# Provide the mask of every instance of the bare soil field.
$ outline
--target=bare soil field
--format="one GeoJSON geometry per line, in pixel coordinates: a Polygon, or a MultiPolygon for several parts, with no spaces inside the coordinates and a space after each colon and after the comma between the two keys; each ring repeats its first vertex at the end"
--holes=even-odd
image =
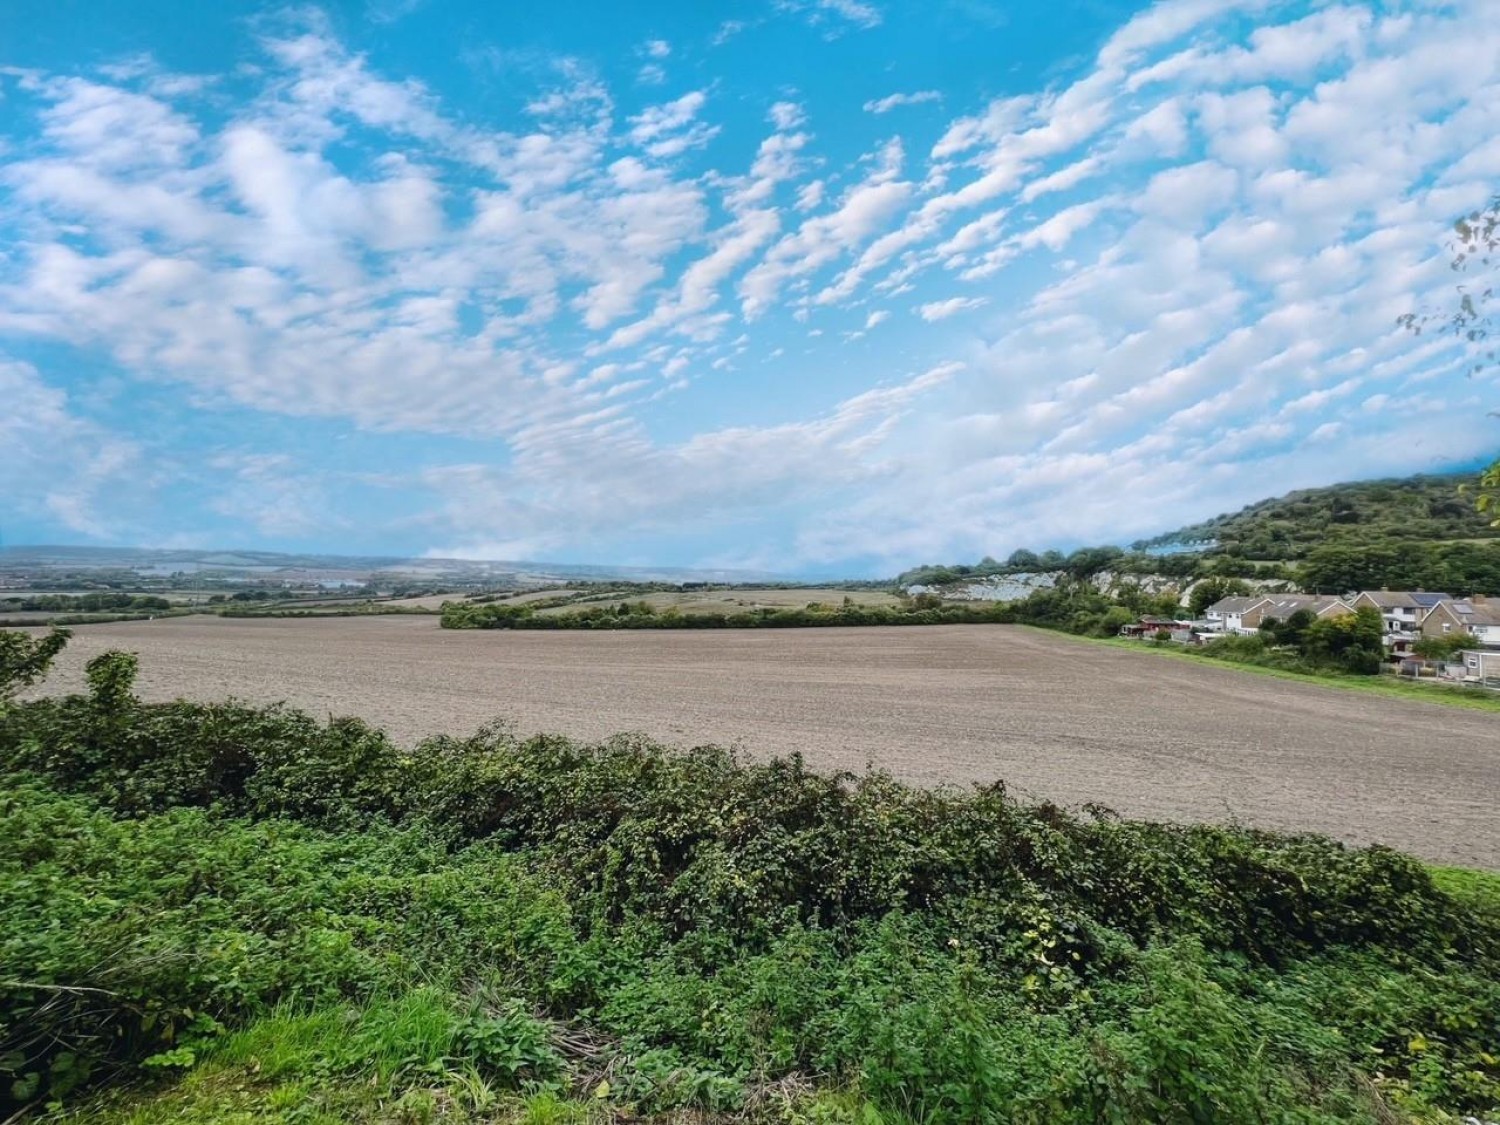
{"type": "Polygon", "coordinates": [[[140,693],[147,698],[284,700],[318,714],[358,714],[406,741],[437,732],[464,733],[494,717],[509,717],[524,732],[553,731],[588,739],[634,730],[674,744],[739,744],[752,756],[802,752],[816,768],[861,770],[869,763],[921,784],[1005,781],[1018,794],[1073,806],[1096,801],[1132,817],[1239,822],[1282,830],[1323,832],[1354,843],[1382,842],[1439,862],[1500,869],[1500,715],[1281,680],[1106,647],[1016,627],[970,626],[683,632],[570,632],[442,631],[431,617],[242,620],[190,617],[79,627],[46,691],[76,690],[85,660],[111,647],[141,654],[140,693]]]}

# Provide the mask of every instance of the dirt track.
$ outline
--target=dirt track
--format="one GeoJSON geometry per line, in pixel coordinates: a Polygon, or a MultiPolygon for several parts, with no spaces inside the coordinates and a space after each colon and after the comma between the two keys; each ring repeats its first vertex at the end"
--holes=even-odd
{"type": "Polygon", "coordinates": [[[587,738],[638,730],[672,743],[737,742],[756,755],[802,751],[816,767],[860,769],[868,762],[920,783],[1005,780],[1014,791],[1071,805],[1097,800],[1129,815],[1168,819],[1229,820],[1282,829],[1321,831],[1355,843],[1383,842],[1437,861],[1500,869],[1500,715],[1305,685],[1001,626],[615,633],[442,631],[434,618],[389,617],[246,621],[193,617],[79,628],[48,689],[77,688],[84,660],[108,647],[135,650],[142,658],[141,694],[147,698],[285,700],[318,713],[356,714],[382,724],[403,741],[439,731],[462,733],[495,716],[511,717],[525,731],[550,730],[587,738]]]}

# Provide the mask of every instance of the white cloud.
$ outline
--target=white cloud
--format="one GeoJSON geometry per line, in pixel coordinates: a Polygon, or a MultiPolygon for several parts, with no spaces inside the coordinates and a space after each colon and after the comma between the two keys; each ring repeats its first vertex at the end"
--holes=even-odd
{"type": "Polygon", "coordinates": [[[877,99],[866,101],[862,108],[867,112],[879,115],[884,114],[896,108],[942,101],[942,94],[936,90],[923,90],[910,93],[896,93],[877,99]]]}
{"type": "Polygon", "coordinates": [[[746,316],[753,318],[767,309],[787,280],[816,271],[863,243],[903,206],[913,193],[913,184],[898,178],[904,155],[898,140],[884,145],[872,158],[873,169],[863,181],[848,190],[833,211],[806,219],[797,230],[776,243],[761,262],[747,273],[738,287],[746,316]]]}
{"type": "MultiPolygon", "coordinates": [[[[568,543],[604,539],[623,519],[639,531],[671,529],[688,520],[696,526],[735,526],[828,491],[878,479],[889,472],[879,451],[893,424],[917,402],[941,388],[962,370],[961,363],[942,363],[891,386],[879,387],[841,401],[828,412],[809,421],[766,427],[732,427],[703,432],[672,448],[653,447],[627,427],[603,439],[589,438],[586,459],[565,455],[567,440],[554,433],[544,442],[523,444],[514,465],[507,469],[464,464],[428,471],[423,482],[434,494],[439,516],[454,527],[505,528],[535,557],[565,542],[557,529],[569,527],[568,543]]],[[[431,553],[451,557],[496,557],[492,537],[449,540],[431,553]]]]}
{"type": "Polygon", "coordinates": [[[705,144],[719,133],[719,128],[696,120],[707,99],[706,93],[700,90],[690,92],[671,102],[649,108],[631,119],[630,139],[654,157],[669,158],[705,144]]]}
{"type": "Polygon", "coordinates": [[[730,19],[722,22],[711,41],[714,46],[720,46],[747,29],[750,25],[746,20],[730,19]]]}
{"type": "Polygon", "coordinates": [[[821,10],[833,13],[861,27],[868,28],[879,25],[883,20],[878,8],[861,0],[815,0],[816,7],[821,10]]]}
{"type": "Polygon", "coordinates": [[[806,121],[806,115],[802,106],[790,101],[778,101],[772,105],[768,113],[768,117],[776,129],[783,131],[795,130],[806,121]]]}
{"type": "Polygon", "coordinates": [[[149,476],[141,471],[138,445],[78,416],[65,393],[46,384],[33,366],[0,357],[0,398],[7,406],[0,414],[0,488],[14,514],[50,518],[71,532],[96,539],[112,539],[127,533],[126,519],[140,516],[138,500],[149,491],[149,476]]]}
{"type": "Polygon", "coordinates": [[[349,528],[349,524],[330,502],[318,474],[299,464],[288,454],[253,452],[221,454],[211,460],[210,467],[225,474],[230,482],[209,502],[212,510],[255,528],[259,535],[272,539],[301,538],[349,528]]]}
{"type": "MultiPolygon", "coordinates": [[[[1131,537],[1299,483],[1445,464],[1492,448],[1494,381],[1467,380],[1452,341],[1397,332],[1396,314],[1450,295],[1442,244],[1448,218],[1488,198],[1500,148],[1500,35],[1476,0],[1390,12],[1348,2],[1297,10],[1276,0],[1169,0],[1144,10],[1058,86],[962,107],[926,153],[868,135],[856,161],[805,127],[812,94],[780,91],[768,135],[718,135],[717,111],[743,95],[721,82],[624,116],[598,75],[574,59],[533,63],[543,83],[507,128],[473,124],[421,83],[384,77],[313,17],[267,40],[251,99],[233,104],[213,80],[166,75],[146,59],[94,76],[11,76],[2,166],[8,253],[0,258],[0,336],[101,357],[135,384],[169,383],[188,404],[340,419],[365,430],[460,434],[492,441],[496,461],[425,470],[421,482],[439,500],[423,526],[445,548],[585,551],[614,537],[757,525],[792,563],[885,552],[897,563],[1076,538],[1131,537]],[[882,384],[896,359],[871,348],[864,392],[817,398],[841,337],[869,332],[902,306],[929,325],[984,306],[985,316],[901,330],[902,361],[942,372],[882,384]],[[717,412],[714,383],[760,379],[769,403],[796,378],[825,410],[753,427],[717,412]]],[[[0,428],[0,489],[83,535],[115,534],[114,490],[153,461],[135,440],[108,433],[33,369],[9,365],[0,428]]],[[[209,506],[279,536],[300,536],[340,510],[342,483],[270,449],[227,454],[209,506]]],[[[794,11],[827,32],[879,19],[872,5],[800,3],[794,11]]],[[[870,101],[871,115],[932,98],[920,91],[870,101]]],[[[676,54],[646,44],[626,59],[649,68],[676,54]]]]}
{"type": "Polygon", "coordinates": [[[980,307],[987,303],[984,298],[974,298],[955,297],[927,303],[920,306],[916,310],[921,319],[929,323],[948,318],[962,312],[980,307]]]}
{"type": "Polygon", "coordinates": [[[784,11],[801,14],[813,25],[825,28],[830,37],[849,27],[865,30],[881,25],[883,18],[880,9],[866,0],[775,0],[776,7],[784,11]]]}

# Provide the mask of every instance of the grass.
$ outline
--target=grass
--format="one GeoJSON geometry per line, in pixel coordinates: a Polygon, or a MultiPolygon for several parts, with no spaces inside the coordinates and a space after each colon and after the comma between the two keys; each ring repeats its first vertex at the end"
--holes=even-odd
{"type": "Polygon", "coordinates": [[[1500,713],[1500,692],[1458,685],[1450,686],[1427,682],[1411,683],[1387,674],[1365,677],[1337,673],[1307,674],[1242,662],[1218,659],[1175,645],[1164,645],[1121,638],[1090,637],[1032,626],[1022,626],[1050,636],[1060,636],[1085,643],[1150,654],[1161,657],[1228,669],[1295,682],[1318,684],[1345,690],[1482,711],[1500,713]]]}
{"type": "Polygon", "coordinates": [[[1476,912],[1500,920],[1500,873],[1465,868],[1433,865],[1429,869],[1438,888],[1476,912]]]}

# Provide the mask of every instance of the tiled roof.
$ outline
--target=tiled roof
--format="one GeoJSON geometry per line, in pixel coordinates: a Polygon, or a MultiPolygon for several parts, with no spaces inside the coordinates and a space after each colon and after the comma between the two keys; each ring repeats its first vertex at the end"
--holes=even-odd
{"type": "Polygon", "coordinates": [[[1300,610],[1305,610],[1316,616],[1334,606],[1348,607],[1342,599],[1325,595],[1289,594],[1273,596],[1265,614],[1269,616],[1287,617],[1300,610]]]}
{"type": "Polygon", "coordinates": [[[1381,608],[1418,608],[1423,606],[1413,593],[1401,591],[1364,591],[1356,597],[1368,599],[1381,608]]]}
{"type": "Polygon", "coordinates": [[[1500,604],[1488,603],[1476,604],[1466,600],[1454,602],[1451,607],[1466,624],[1492,626],[1500,625],[1500,604]]]}

